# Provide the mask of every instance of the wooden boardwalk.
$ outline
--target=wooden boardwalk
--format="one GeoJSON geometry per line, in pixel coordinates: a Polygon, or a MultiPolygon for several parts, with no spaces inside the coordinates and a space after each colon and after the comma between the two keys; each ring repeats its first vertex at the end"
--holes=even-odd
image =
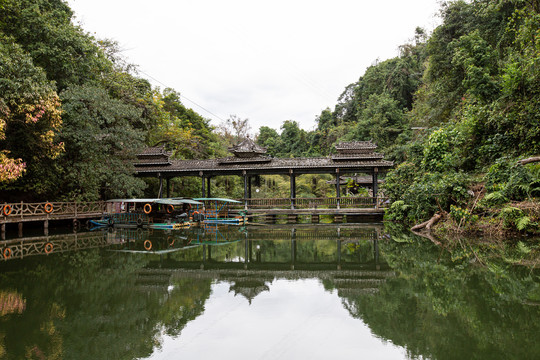
{"type": "MultiPolygon", "coordinates": [[[[270,218],[278,216],[288,216],[292,222],[296,216],[303,215],[312,216],[313,222],[318,222],[319,215],[332,215],[339,222],[346,216],[369,217],[373,216],[380,217],[384,214],[386,203],[385,198],[359,197],[334,197],[332,198],[280,198],[268,199],[264,198],[240,199],[241,203],[231,206],[232,214],[247,210],[248,214],[256,216],[266,215],[270,218]]],[[[22,230],[22,224],[29,222],[43,222],[44,230],[48,229],[49,221],[72,220],[75,224],[83,220],[99,218],[108,210],[108,202],[75,202],[5,203],[0,206],[0,234],[5,234],[7,224],[18,224],[20,233],[22,230]]]]}
{"type": "Polygon", "coordinates": [[[48,229],[49,221],[70,220],[76,223],[82,220],[97,218],[101,217],[107,209],[107,202],[55,202],[27,203],[21,202],[19,203],[6,203],[0,206],[0,232],[4,238],[7,224],[18,224],[19,229],[19,233],[22,233],[22,224],[30,222],[43,222],[45,232],[48,229]]]}

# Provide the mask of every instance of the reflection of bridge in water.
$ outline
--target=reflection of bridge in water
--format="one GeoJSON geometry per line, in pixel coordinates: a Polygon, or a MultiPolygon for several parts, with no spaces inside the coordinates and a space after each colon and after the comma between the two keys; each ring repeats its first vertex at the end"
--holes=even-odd
{"type": "Polygon", "coordinates": [[[395,275],[379,254],[379,241],[383,241],[382,226],[282,225],[272,226],[250,227],[247,231],[239,232],[239,227],[230,227],[217,237],[214,233],[215,229],[191,229],[192,236],[198,235],[199,246],[195,256],[177,256],[167,254],[154,261],[146,268],[138,272],[137,285],[141,291],[165,291],[185,279],[196,280],[210,280],[229,283],[230,291],[251,301],[260,294],[269,290],[272,283],[277,280],[317,279],[325,284],[326,288],[337,291],[339,296],[369,295],[377,292],[386,279],[395,275]],[[217,243],[215,238],[221,238],[217,243]]]}
{"type": "Polygon", "coordinates": [[[112,230],[19,238],[0,242],[0,253],[2,260],[21,259],[35,255],[47,255],[60,252],[71,252],[100,247],[109,247],[113,250],[160,255],[161,266],[192,269],[265,269],[284,270],[288,269],[309,270],[321,270],[340,269],[344,266],[348,269],[379,269],[386,266],[379,258],[378,243],[382,230],[381,226],[315,225],[275,225],[271,226],[225,227],[209,226],[178,231],[155,231],[139,229],[112,230]],[[173,253],[191,251],[190,256],[177,256],[173,253]],[[350,254],[358,253],[364,261],[356,261],[350,254]],[[366,251],[372,252],[370,256],[366,256],[366,251]]]}
{"type": "Polygon", "coordinates": [[[106,247],[110,245],[111,239],[105,234],[101,232],[86,232],[82,233],[75,233],[56,235],[19,238],[11,240],[0,241],[0,258],[5,260],[22,259],[30,256],[43,255],[47,255],[55,253],[73,252],[93,248],[106,247]]]}
{"type": "Polygon", "coordinates": [[[192,228],[180,231],[155,231],[140,229],[111,229],[107,231],[100,231],[20,238],[0,242],[0,254],[3,260],[25,259],[31,256],[70,252],[96,248],[133,253],[137,256],[151,256],[149,265],[137,272],[137,288],[142,291],[165,292],[183,279],[225,281],[230,284],[230,291],[243,296],[251,302],[258,294],[268,290],[273,282],[278,279],[292,280],[317,278],[332,289],[337,290],[340,296],[376,293],[380,285],[394,274],[379,253],[379,241],[387,241],[381,226],[335,225],[308,225],[281,225],[240,227],[236,226],[192,228]],[[151,247],[145,248],[149,241],[151,247]]]}

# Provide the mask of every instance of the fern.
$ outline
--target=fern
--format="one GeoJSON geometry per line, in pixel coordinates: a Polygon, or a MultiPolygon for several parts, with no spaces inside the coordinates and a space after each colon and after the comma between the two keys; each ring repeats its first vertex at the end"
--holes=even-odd
{"type": "Polygon", "coordinates": [[[503,203],[507,201],[507,199],[504,195],[502,191],[496,191],[486,195],[484,198],[485,201],[492,204],[499,204],[503,203]]]}
{"type": "Polygon", "coordinates": [[[516,220],[516,226],[519,231],[523,231],[524,230],[531,224],[531,220],[529,216],[522,216],[516,220]]]}
{"type": "Polygon", "coordinates": [[[523,242],[519,241],[517,245],[517,250],[522,254],[528,254],[532,251],[531,250],[527,245],[526,246],[523,242]]]}

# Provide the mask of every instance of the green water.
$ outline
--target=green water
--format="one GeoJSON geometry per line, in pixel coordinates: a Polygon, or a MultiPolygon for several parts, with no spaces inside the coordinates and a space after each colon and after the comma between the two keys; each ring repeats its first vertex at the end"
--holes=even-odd
{"type": "Polygon", "coordinates": [[[540,282],[538,274],[527,261],[530,245],[525,243],[510,249],[496,248],[490,245],[441,247],[428,240],[378,226],[328,225],[269,225],[264,226],[192,229],[177,231],[120,230],[83,232],[7,240],[0,243],[0,249],[11,249],[10,259],[0,260],[0,359],[327,359],[332,358],[411,359],[540,359],[540,282]]]}

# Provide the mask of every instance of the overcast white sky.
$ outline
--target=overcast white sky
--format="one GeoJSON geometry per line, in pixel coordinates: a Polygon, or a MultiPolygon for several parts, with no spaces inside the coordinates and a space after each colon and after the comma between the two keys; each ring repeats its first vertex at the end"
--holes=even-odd
{"type": "Polygon", "coordinates": [[[355,82],[376,59],[384,60],[398,55],[398,46],[413,38],[415,28],[419,26],[431,31],[440,21],[436,16],[441,0],[276,0],[268,1],[244,0],[68,0],[79,22],[86,31],[101,39],[106,38],[116,40],[128,61],[139,66],[140,76],[149,79],[154,86],[175,88],[183,97],[183,103],[218,125],[232,114],[249,119],[254,135],[260,126],[269,126],[278,130],[284,120],[295,120],[306,130],[314,129],[316,116],[327,107],[333,109],[339,96],[348,84],[355,82]]]}

